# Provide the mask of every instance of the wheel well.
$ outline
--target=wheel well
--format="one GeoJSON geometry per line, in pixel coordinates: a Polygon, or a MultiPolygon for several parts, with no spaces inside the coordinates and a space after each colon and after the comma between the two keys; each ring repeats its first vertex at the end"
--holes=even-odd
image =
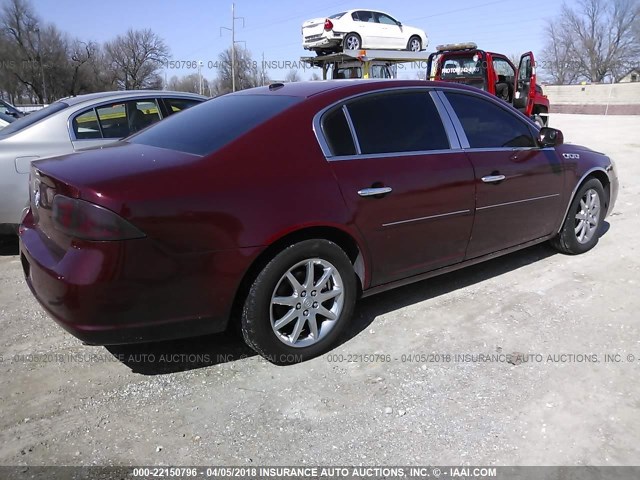
{"type": "Polygon", "coordinates": [[[596,170],[587,176],[578,188],[581,188],[584,183],[593,178],[599,180],[603,187],[605,195],[606,208],[608,211],[611,192],[610,191],[610,181],[608,175],[604,172],[600,170],[596,170]]]}
{"type": "Polygon", "coordinates": [[[354,238],[347,233],[339,229],[331,227],[311,227],[287,234],[270,245],[256,258],[245,274],[236,293],[231,313],[229,324],[239,321],[245,298],[253,282],[263,268],[280,252],[288,246],[305,240],[316,239],[325,239],[337,244],[347,255],[354,266],[358,280],[359,296],[362,290],[364,278],[364,265],[360,249],[354,238]]]}

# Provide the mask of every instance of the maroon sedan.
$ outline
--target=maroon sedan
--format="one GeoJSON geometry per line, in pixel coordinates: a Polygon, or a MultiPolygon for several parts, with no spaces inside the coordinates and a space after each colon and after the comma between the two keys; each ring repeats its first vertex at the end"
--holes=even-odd
{"type": "Polygon", "coordinates": [[[331,348],[350,319],[357,298],[446,272],[548,240],[563,253],[576,254],[592,249],[617,196],[618,182],[613,163],[607,156],[577,145],[564,145],[561,131],[536,126],[511,106],[478,90],[445,82],[371,81],[278,84],[219,97],[159,123],[111,147],[35,162],[31,174],[31,207],[20,229],[21,258],[28,285],[45,309],[70,333],[91,344],[114,344],[184,337],[222,331],[232,322],[239,322],[247,344],[269,359],[279,364],[313,357],[331,348]]]}

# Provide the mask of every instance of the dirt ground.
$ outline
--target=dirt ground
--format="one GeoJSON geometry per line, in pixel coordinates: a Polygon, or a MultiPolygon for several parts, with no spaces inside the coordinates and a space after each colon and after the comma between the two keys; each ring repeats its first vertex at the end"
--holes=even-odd
{"type": "Polygon", "coordinates": [[[0,264],[0,465],[355,465],[637,465],[640,458],[640,315],[640,258],[638,254],[640,190],[640,117],[553,115],[550,124],[563,130],[567,141],[584,144],[613,156],[622,184],[615,213],[608,218],[609,227],[596,248],[583,256],[566,257],[543,245],[461,271],[362,300],[348,339],[329,354],[297,366],[277,367],[252,354],[235,336],[223,335],[144,346],[109,348],[84,346],[47,317],[26,288],[15,246],[3,246],[0,264]],[[522,353],[524,362],[483,361],[481,355],[522,353]],[[389,355],[390,361],[370,361],[366,354],[389,355]]]}

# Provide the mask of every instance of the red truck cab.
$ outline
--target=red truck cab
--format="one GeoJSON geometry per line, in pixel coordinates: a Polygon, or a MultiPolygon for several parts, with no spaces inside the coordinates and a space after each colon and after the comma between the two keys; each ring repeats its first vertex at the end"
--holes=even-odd
{"type": "Polygon", "coordinates": [[[549,99],[544,95],[541,86],[537,84],[535,59],[532,52],[527,52],[521,56],[518,68],[503,54],[488,52],[478,49],[475,43],[443,45],[437,46],[437,51],[429,56],[427,73],[430,79],[465,84],[479,88],[499,97],[510,103],[535,121],[540,126],[548,125],[549,99]]]}

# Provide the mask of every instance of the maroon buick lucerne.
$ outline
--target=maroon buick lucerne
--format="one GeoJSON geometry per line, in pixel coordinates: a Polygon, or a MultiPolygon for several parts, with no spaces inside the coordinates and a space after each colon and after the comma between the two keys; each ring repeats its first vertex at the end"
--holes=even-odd
{"type": "Polygon", "coordinates": [[[112,146],[34,162],[31,173],[30,208],[20,228],[21,258],[27,283],[38,301],[62,327],[89,344],[117,344],[186,337],[221,331],[236,321],[250,347],[277,364],[310,358],[331,349],[351,318],[357,298],[460,268],[547,240],[566,254],[582,254],[596,245],[606,215],[613,209],[619,187],[614,163],[605,155],[577,145],[564,144],[561,131],[538,127],[510,105],[472,87],[421,81],[365,81],[277,84],[218,97],[156,124],[112,146]]]}

